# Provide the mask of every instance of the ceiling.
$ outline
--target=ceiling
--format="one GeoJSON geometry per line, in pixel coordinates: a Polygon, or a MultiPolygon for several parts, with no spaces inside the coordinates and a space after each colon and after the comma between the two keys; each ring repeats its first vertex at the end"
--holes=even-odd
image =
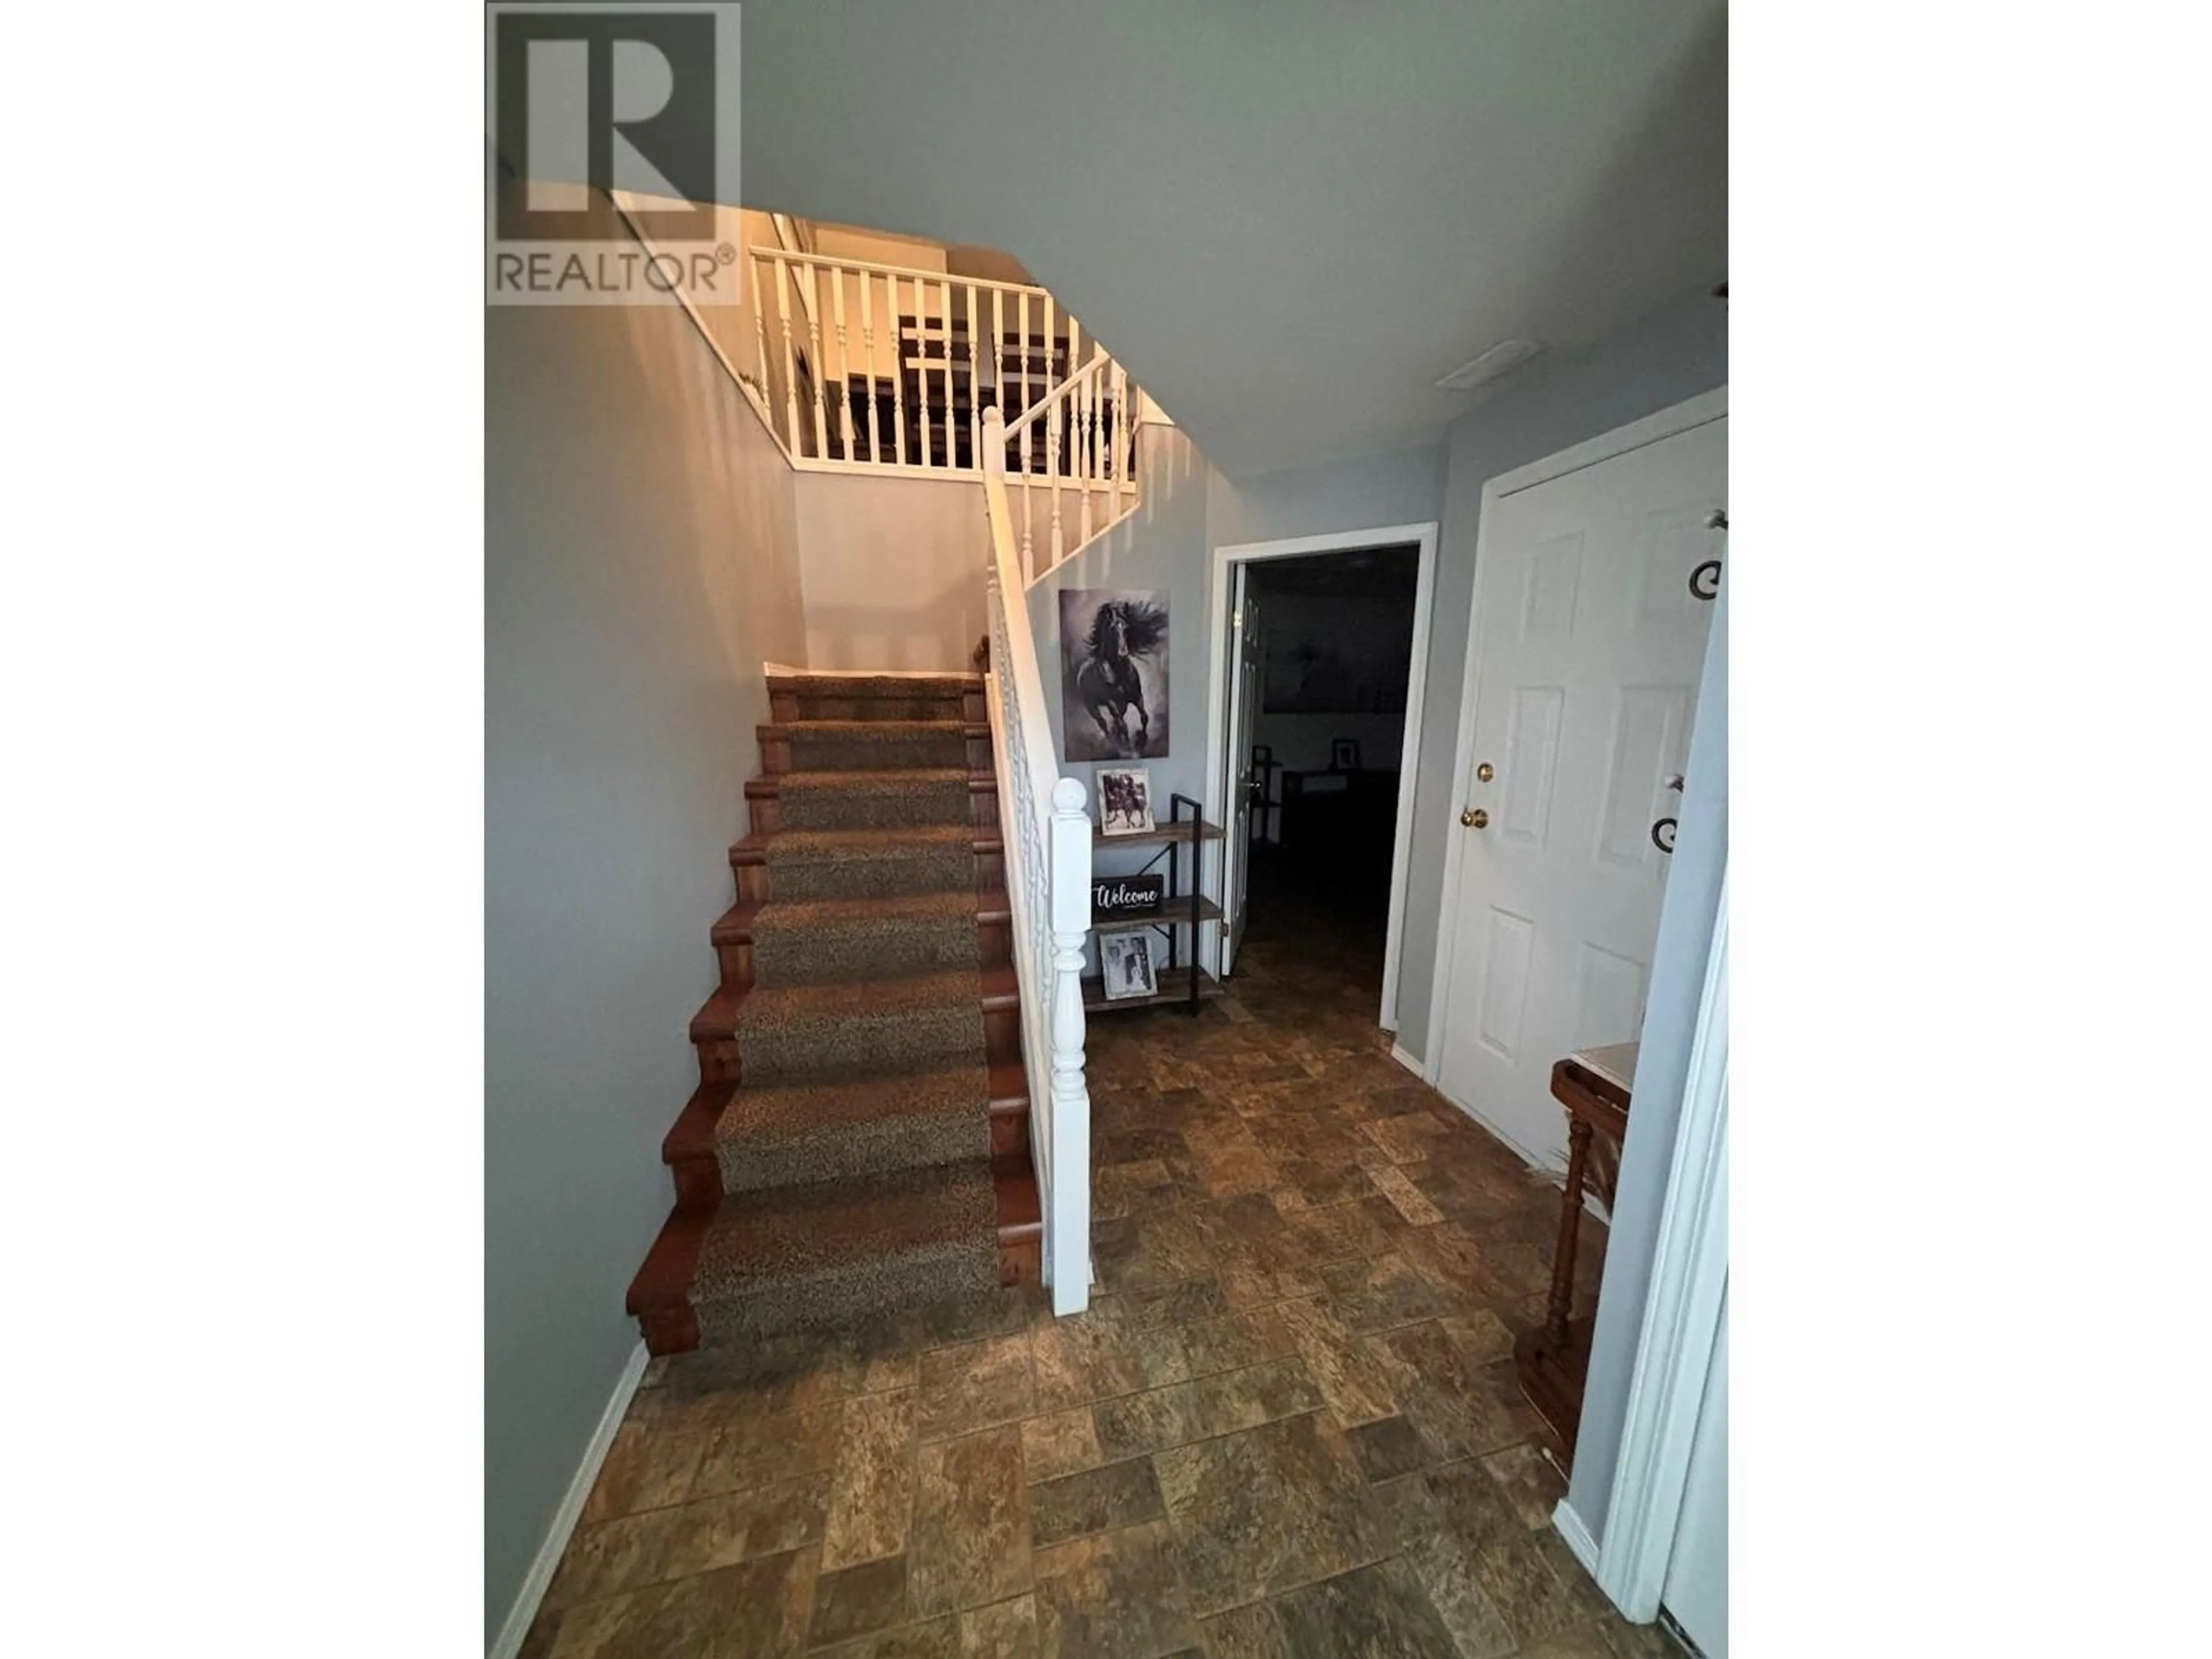
{"type": "Polygon", "coordinates": [[[1726,18],[1724,0],[1401,0],[1363,5],[1340,0],[941,0],[894,5],[853,0],[744,0],[742,191],[748,205],[1005,249],[1036,273],[1231,477],[1435,441],[1445,423],[1486,394],[1438,391],[1436,380],[1502,338],[1569,349],[1699,284],[1720,281],[1726,268],[1726,18]]]}

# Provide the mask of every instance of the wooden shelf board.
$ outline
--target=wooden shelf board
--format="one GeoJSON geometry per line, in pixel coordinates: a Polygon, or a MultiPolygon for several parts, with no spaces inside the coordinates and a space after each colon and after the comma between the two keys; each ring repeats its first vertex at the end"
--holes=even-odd
{"type": "Polygon", "coordinates": [[[1212,975],[1187,967],[1157,972],[1158,991],[1152,997],[1111,1000],[1105,998],[1102,977],[1086,977],[1082,982],[1085,1012],[1121,1012],[1157,1006],[1187,1006],[1189,1000],[1190,976],[1194,970],[1200,976],[1199,995],[1201,1001],[1212,1000],[1224,994],[1224,988],[1212,975]]]}
{"type": "MultiPolygon", "coordinates": [[[[1139,914],[1124,913],[1110,915],[1094,912],[1092,931],[1097,933],[1119,933],[1155,927],[1190,924],[1193,920],[1189,898],[1186,896],[1164,902],[1161,908],[1139,914]]],[[[1200,922],[1222,920],[1222,910],[1212,898],[1200,897],[1197,918],[1200,922]]]]}
{"type": "MultiPolygon", "coordinates": [[[[1122,846],[1173,843],[1188,843],[1193,839],[1193,825],[1189,821],[1180,823],[1162,823],[1152,831],[1109,836],[1094,826],[1094,848],[1122,846]]],[[[1221,840],[1224,832],[1219,826],[1205,823],[1198,827],[1202,830],[1201,840],[1209,842],[1221,840]]]]}

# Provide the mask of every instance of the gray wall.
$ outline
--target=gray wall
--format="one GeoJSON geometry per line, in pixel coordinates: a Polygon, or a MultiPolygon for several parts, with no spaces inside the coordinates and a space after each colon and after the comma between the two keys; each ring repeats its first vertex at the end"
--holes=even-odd
{"type": "Polygon", "coordinates": [[[801,661],[804,642],[788,470],[687,320],[671,308],[494,308],[486,313],[486,925],[485,1532],[487,1638],[503,1620],[636,1340],[623,1293],[672,1202],[657,1145],[696,1080],[685,1024],[716,978],[707,930],[732,896],[726,846],[746,827],[740,789],[757,763],[753,726],[766,716],[762,660],[801,661]]]}
{"type": "Polygon", "coordinates": [[[1637,1350],[1695,1024],[1728,854],[1729,593],[1725,581],[1718,599],[1698,692],[1675,844],[1654,951],[1652,976],[1633,1091],[1634,1104],[1617,1185],[1569,1501],[1594,1538],[1603,1538],[1624,1422],[1630,1375],[1637,1350]]]}
{"type": "Polygon", "coordinates": [[[1489,479],[1720,386],[1727,380],[1727,306],[1700,289],[1577,354],[1534,366],[1448,428],[1445,448],[1443,517],[1415,803],[1400,994],[1400,1044],[1415,1055],[1426,1053],[1444,857],[1459,805],[1450,799],[1474,578],[1474,567],[1483,486],[1489,479]]]}

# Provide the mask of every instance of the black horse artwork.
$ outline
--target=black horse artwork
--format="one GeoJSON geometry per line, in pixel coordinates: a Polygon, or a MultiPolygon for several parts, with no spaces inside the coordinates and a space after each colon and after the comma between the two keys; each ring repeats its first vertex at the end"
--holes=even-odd
{"type": "Polygon", "coordinates": [[[1090,590],[1062,592],[1062,651],[1067,678],[1067,705],[1064,712],[1070,758],[1133,758],[1166,754],[1166,708],[1147,706],[1147,672],[1164,700],[1168,611],[1151,595],[1090,590]]]}

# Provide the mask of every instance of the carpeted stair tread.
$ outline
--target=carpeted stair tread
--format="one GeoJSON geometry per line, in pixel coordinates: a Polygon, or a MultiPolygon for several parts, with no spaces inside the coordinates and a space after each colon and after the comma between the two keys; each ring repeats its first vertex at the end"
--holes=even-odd
{"type": "Polygon", "coordinates": [[[922,1071],[737,1089],[728,1098],[713,1130],[725,1192],[748,1191],[988,1158],[989,1152],[990,1075],[980,1060],[922,1071]]]}
{"type": "Polygon", "coordinates": [[[971,884],[966,890],[857,898],[766,902],[753,914],[750,928],[756,983],[770,986],[851,980],[873,980],[981,966],[976,926],[978,902],[971,884]]]}
{"type": "Polygon", "coordinates": [[[991,1167],[982,1159],[726,1196],[701,1241],[689,1291],[703,1335],[711,1346],[807,1326],[842,1324],[860,1316],[993,1291],[997,1283],[996,1211],[991,1167]]]}
{"type": "Polygon", "coordinates": [[[787,721],[763,730],[763,739],[781,738],[787,749],[787,772],[861,769],[933,769],[963,767],[969,758],[968,740],[974,727],[959,719],[884,720],[834,720],[787,721]]]}
{"type": "Polygon", "coordinates": [[[854,696],[895,696],[931,694],[954,695],[982,689],[982,676],[959,672],[922,672],[866,674],[779,673],[766,676],[771,687],[806,695],[854,696]]]}
{"type": "Polygon", "coordinates": [[[963,766],[788,772],[771,780],[785,830],[892,828],[970,823],[972,816],[973,775],[963,766]]]}
{"type": "Polygon", "coordinates": [[[768,868],[770,893],[775,900],[799,902],[974,890],[976,872],[975,853],[990,843],[972,824],[945,823],[880,829],[802,830],[780,832],[732,850],[738,862],[756,854],[768,868]]]}
{"type": "Polygon", "coordinates": [[[864,1069],[927,1068],[957,1060],[983,1060],[982,975],[970,968],[884,979],[755,987],[735,1010],[735,1030],[744,1079],[756,1084],[805,1077],[855,1074],[864,1069]]]}

